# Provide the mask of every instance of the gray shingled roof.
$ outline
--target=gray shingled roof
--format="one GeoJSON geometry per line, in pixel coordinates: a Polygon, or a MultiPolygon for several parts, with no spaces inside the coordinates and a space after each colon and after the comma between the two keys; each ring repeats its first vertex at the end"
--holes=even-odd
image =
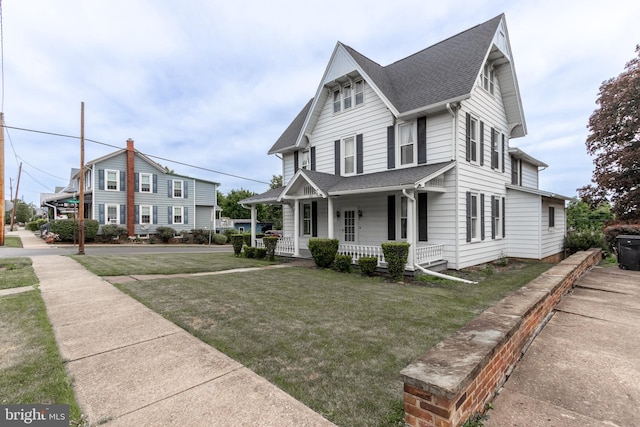
{"type": "MultiPolygon", "coordinates": [[[[328,195],[333,195],[352,191],[376,189],[383,191],[388,188],[409,187],[423,179],[444,170],[455,162],[453,161],[408,168],[396,169],[374,173],[345,177],[309,170],[300,171],[313,183],[324,193],[328,195]]],[[[279,188],[242,200],[241,204],[264,203],[272,203],[276,201],[285,188],[279,188]]]]}
{"type": "MultiPolygon", "coordinates": [[[[398,111],[402,113],[454,99],[471,93],[474,84],[503,15],[503,14],[460,33],[388,66],[381,66],[347,45],[343,46],[372,81],[382,92],[398,111]]],[[[313,98],[305,106],[269,151],[269,155],[287,148],[294,147],[312,103],[313,98]]]]}

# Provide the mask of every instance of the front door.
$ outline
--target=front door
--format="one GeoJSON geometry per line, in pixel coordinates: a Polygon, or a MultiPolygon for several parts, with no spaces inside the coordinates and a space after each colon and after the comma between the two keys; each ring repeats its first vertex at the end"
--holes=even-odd
{"type": "Polygon", "coordinates": [[[357,214],[355,210],[345,210],[343,215],[344,219],[343,225],[344,235],[344,242],[355,243],[357,240],[357,214]]]}

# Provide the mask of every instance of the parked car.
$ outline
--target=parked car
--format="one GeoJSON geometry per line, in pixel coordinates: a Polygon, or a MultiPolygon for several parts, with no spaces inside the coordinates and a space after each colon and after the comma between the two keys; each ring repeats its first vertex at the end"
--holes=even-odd
{"type": "Polygon", "coordinates": [[[282,234],[283,236],[282,230],[268,230],[264,233],[267,238],[269,236],[282,237],[282,234]]]}

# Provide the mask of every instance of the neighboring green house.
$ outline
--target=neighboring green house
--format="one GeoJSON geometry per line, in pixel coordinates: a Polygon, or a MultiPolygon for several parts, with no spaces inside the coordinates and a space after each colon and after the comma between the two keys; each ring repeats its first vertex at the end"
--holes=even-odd
{"type": "MultiPolygon", "coordinates": [[[[126,227],[130,236],[153,234],[159,226],[173,227],[177,232],[208,228],[212,226],[212,213],[216,200],[219,183],[207,181],[167,172],[164,167],[134,149],[134,140],[128,139],[127,147],[91,161],[85,165],[84,176],[84,204],[85,218],[98,220],[100,225],[117,224],[126,227]]],[[[69,212],[74,206],[72,200],[77,200],[79,192],[80,169],[73,169],[70,185],[55,194],[41,194],[41,206],[69,212]]]]}

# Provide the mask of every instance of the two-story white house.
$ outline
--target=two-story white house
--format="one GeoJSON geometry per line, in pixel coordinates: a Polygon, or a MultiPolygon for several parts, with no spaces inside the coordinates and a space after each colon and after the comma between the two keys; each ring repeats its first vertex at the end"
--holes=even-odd
{"type": "MultiPolygon", "coordinates": [[[[155,233],[158,226],[169,226],[178,232],[199,229],[211,228],[213,219],[212,212],[216,203],[218,183],[170,173],[163,167],[135,149],[133,140],[128,139],[126,149],[121,149],[86,163],[84,170],[84,186],[85,218],[98,220],[100,225],[117,224],[127,228],[128,236],[147,236],[155,233]]],[[[64,208],[68,209],[73,206],[68,202],[78,200],[80,176],[80,169],[73,169],[70,185],[57,194],[41,194],[41,207],[64,208]]]]}
{"type": "Polygon", "coordinates": [[[338,238],[341,252],[359,256],[381,254],[380,243],[387,241],[405,241],[411,244],[407,269],[412,269],[446,262],[448,268],[457,269],[495,260],[503,256],[542,259],[552,258],[563,254],[566,197],[538,189],[538,171],[547,165],[511,145],[512,139],[526,136],[527,130],[504,14],[391,64],[382,66],[338,41],[313,97],[270,149],[268,153],[282,156],[284,187],[246,199],[243,204],[252,206],[254,221],[256,203],[278,203],[283,205],[284,234],[279,250],[299,256],[311,237],[338,238]]]}

